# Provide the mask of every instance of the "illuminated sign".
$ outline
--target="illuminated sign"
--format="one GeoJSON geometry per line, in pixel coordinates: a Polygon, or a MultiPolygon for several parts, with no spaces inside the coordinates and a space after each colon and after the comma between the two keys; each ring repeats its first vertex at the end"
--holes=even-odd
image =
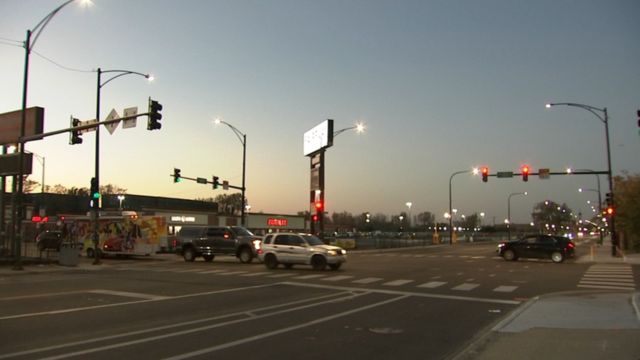
{"type": "Polygon", "coordinates": [[[267,221],[268,226],[283,227],[287,226],[288,224],[288,219],[278,218],[268,218],[267,221]]]}
{"type": "Polygon", "coordinates": [[[189,222],[195,222],[196,220],[197,219],[193,216],[171,216],[170,220],[173,222],[180,222],[184,223],[189,222]]]}
{"type": "Polygon", "coordinates": [[[305,157],[315,152],[333,145],[333,120],[328,119],[310,130],[304,133],[303,146],[303,151],[305,157]]]}
{"type": "MultiPolygon", "coordinates": [[[[32,216],[31,221],[35,223],[39,223],[40,222],[45,223],[49,221],[49,217],[47,216],[32,216]]],[[[65,218],[61,219],[64,220],[64,219],[65,218]]]]}

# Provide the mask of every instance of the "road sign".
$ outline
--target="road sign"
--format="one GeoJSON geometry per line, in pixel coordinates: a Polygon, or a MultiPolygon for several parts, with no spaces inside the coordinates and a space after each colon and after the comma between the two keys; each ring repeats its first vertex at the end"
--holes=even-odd
{"type": "Polygon", "coordinates": [[[544,169],[540,169],[538,170],[538,174],[540,179],[549,179],[550,177],[550,169],[546,168],[544,169]]]}
{"type": "MultiPolygon", "coordinates": [[[[0,114],[0,145],[9,144],[18,144],[21,133],[21,120],[22,110],[9,112],[0,114]]],[[[26,109],[25,136],[37,135],[43,133],[44,115],[44,108],[40,107],[32,107],[26,109]]]]}
{"type": "Polygon", "coordinates": [[[129,108],[125,108],[123,112],[123,117],[125,118],[130,117],[134,117],[131,119],[123,120],[123,129],[130,128],[135,128],[136,126],[137,118],[133,116],[136,116],[138,112],[138,108],[136,107],[131,107],[129,108]]]}
{"type": "Polygon", "coordinates": [[[223,190],[228,190],[229,188],[229,182],[225,180],[223,182],[223,190]]]}
{"type": "MultiPolygon", "coordinates": [[[[12,176],[20,174],[20,166],[19,162],[20,154],[18,153],[11,153],[13,154],[0,155],[0,176],[12,176]]],[[[32,173],[33,153],[24,153],[24,163],[23,174],[28,175],[32,173]]]]}
{"type": "Polygon", "coordinates": [[[497,178],[512,178],[514,174],[512,171],[505,171],[501,172],[497,172],[497,178]]]}
{"type": "Polygon", "coordinates": [[[205,178],[198,177],[197,180],[196,178],[197,183],[203,184],[207,184],[208,182],[209,181],[205,178]]]}
{"type": "MultiPolygon", "coordinates": [[[[107,124],[104,125],[107,130],[108,130],[110,134],[113,134],[117,128],[120,122],[121,121],[119,121],[107,124]]],[[[108,116],[106,117],[105,121],[109,121],[112,120],[117,119],[120,117],[116,110],[112,109],[108,116]]]]}

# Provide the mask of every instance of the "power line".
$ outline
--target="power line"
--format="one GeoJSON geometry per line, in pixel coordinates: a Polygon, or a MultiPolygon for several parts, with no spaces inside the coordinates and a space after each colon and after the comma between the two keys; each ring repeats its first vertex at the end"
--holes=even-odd
{"type": "Polygon", "coordinates": [[[71,68],[60,64],[49,58],[37,52],[32,50],[32,52],[47,61],[55,65],[56,66],[68,71],[86,73],[95,72],[95,70],[88,70],[71,68]]]}

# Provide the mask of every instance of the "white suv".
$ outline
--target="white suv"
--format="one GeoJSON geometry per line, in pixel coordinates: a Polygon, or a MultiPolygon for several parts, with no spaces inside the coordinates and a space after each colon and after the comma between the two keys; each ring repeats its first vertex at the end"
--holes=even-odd
{"type": "Polygon", "coordinates": [[[264,236],[261,247],[258,251],[259,258],[262,260],[267,268],[272,269],[277,268],[279,264],[283,264],[286,268],[290,268],[295,264],[302,264],[311,265],[314,270],[324,270],[327,265],[333,270],[339,269],[346,260],[346,251],[340,247],[327,245],[314,235],[308,234],[280,233],[272,233],[264,236]]]}

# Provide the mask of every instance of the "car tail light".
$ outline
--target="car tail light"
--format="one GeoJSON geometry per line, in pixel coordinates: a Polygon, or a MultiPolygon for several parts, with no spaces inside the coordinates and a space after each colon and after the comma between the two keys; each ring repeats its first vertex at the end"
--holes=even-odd
{"type": "Polygon", "coordinates": [[[570,248],[574,248],[574,244],[572,243],[568,243],[567,246],[567,248],[572,249],[570,248]]]}

